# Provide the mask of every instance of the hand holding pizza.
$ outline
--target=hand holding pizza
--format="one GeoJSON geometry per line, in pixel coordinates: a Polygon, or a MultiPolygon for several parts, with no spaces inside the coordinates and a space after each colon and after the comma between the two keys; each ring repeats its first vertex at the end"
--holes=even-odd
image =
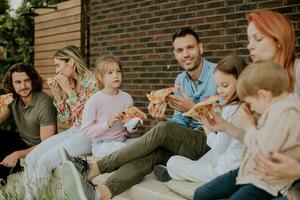
{"type": "Polygon", "coordinates": [[[219,96],[217,95],[213,96],[211,96],[205,100],[200,102],[196,104],[186,112],[182,115],[187,116],[189,116],[195,118],[199,120],[200,115],[206,116],[207,115],[212,111],[215,109],[213,108],[221,107],[221,106],[217,104],[218,100],[219,100],[219,96]]]}
{"type": "Polygon", "coordinates": [[[2,109],[7,108],[7,107],[13,100],[13,95],[12,93],[8,93],[8,94],[1,95],[0,98],[0,108],[2,109]]]}
{"type": "Polygon", "coordinates": [[[150,102],[152,102],[154,104],[159,104],[165,101],[166,97],[175,91],[180,88],[181,84],[178,84],[173,87],[164,88],[159,90],[153,91],[150,92],[150,94],[146,94],[146,95],[150,102]]]}
{"type": "Polygon", "coordinates": [[[107,124],[110,129],[116,121],[121,120],[121,115],[117,114],[118,115],[114,115],[110,117],[107,121],[107,124]]]}
{"type": "Polygon", "coordinates": [[[120,116],[120,120],[125,123],[131,119],[134,118],[138,118],[143,122],[147,120],[147,117],[145,113],[138,108],[134,106],[132,106],[127,108],[118,116],[120,116]]]}
{"type": "Polygon", "coordinates": [[[68,94],[69,97],[70,95],[73,91],[73,90],[69,81],[68,78],[61,74],[59,74],[55,76],[55,80],[66,94],[68,94]]]}
{"type": "Polygon", "coordinates": [[[151,116],[158,121],[162,121],[166,119],[166,117],[165,112],[167,107],[167,103],[165,102],[161,102],[163,103],[156,104],[152,102],[150,102],[150,104],[148,106],[148,111],[150,115],[151,116]]]}
{"type": "Polygon", "coordinates": [[[55,77],[52,77],[47,79],[47,83],[49,86],[51,92],[53,96],[56,101],[61,101],[63,97],[62,98],[60,86],[56,80],[55,81],[55,77]]]}

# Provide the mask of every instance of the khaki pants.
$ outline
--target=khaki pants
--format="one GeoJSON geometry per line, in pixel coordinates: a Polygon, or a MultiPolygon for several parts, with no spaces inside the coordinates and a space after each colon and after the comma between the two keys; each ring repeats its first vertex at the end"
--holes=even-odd
{"type": "Polygon", "coordinates": [[[104,184],[109,188],[113,196],[119,194],[134,185],[142,181],[143,178],[152,171],[154,166],[158,164],[166,164],[167,160],[173,155],[180,155],[195,160],[199,159],[203,155],[210,149],[206,144],[206,136],[203,130],[195,130],[184,128],[173,123],[167,122],[161,122],[154,127],[134,142],[96,162],[101,173],[109,173],[118,170],[108,178],[104,184]]]}

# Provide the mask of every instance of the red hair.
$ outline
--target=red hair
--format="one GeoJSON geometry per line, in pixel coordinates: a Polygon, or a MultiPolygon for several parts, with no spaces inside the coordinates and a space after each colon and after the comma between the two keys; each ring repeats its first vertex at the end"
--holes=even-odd
{"type": "Polygon", "coordinates": [[[262,11],[258,11],[252,12],[247,15],[248,23],[253,23],[257,29],[265,35],[274,39],[278,46],[278,50],[274,60],[273,61],[283,66],[286,71],[287,71],[289,79],[289,90],[293,92],[295,78],[294,71],[294,64],[296,56],[295,51],[295,34],[293,25],[287,17],[277,12],[271,11],[266,11],[260,10],[262,11]]]}

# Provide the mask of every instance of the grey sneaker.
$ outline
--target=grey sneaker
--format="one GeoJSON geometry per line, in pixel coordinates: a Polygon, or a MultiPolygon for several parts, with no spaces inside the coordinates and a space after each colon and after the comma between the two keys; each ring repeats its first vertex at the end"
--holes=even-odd
{"type": "Polygon", "coordinates": [[[172,179],[168,173],[167,168],[165,166],[161,165],[158,165],[154,166],[154,174],[159,181],[163,182],[167,182],[171,180],[172,179]]]}
{"type": "Polygon", "coordinates": [[[60,150],[60,155],[63,162],[70,161],[72,162],[80,174],[81,173],[86,179],[90,171],[90,165],[87,160],[83,160],[83,159],[77,156],[78,157],[74,157],[70,155],[69,154],[66,149],[62,148],[60,150]]]}
{"type": "Polygon", "coordinates": [[[62,168],[62,175],[61,173],[63,187],[66,193],[70,199],[75,200],[96,200],[96,195],[95,186],[91,181],[85,180],[85,179],[77,170],[73,163],[69,161],[63,163],[62,168]]]}

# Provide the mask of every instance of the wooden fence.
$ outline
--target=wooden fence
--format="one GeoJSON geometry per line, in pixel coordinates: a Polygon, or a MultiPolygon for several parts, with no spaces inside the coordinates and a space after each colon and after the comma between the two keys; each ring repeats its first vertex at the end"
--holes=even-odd
{"type": "MultiPolygon", "coordinates": [[[[81,0],[71,0],[60,3],[56,5],[56,9],[36,9],[35,12],[40,15],[35,17],[35,21],[34,60],[34,64],[36,69],[43,78],[45,80],[49,77],[53,77],[55,73],[55,69],[53,57],[55,51],[68,45],[74,45],[80,48],[84,55],[87,43],[86,37],[86,8],[85,1],[81,2],[81,0]]],[[[58,123],[58,128],[61,130],[67,128],[67,126],[60,123],[58,123]]],[[[45,81],[44,90],[49,94],[49,88],[45,81]]]]}

